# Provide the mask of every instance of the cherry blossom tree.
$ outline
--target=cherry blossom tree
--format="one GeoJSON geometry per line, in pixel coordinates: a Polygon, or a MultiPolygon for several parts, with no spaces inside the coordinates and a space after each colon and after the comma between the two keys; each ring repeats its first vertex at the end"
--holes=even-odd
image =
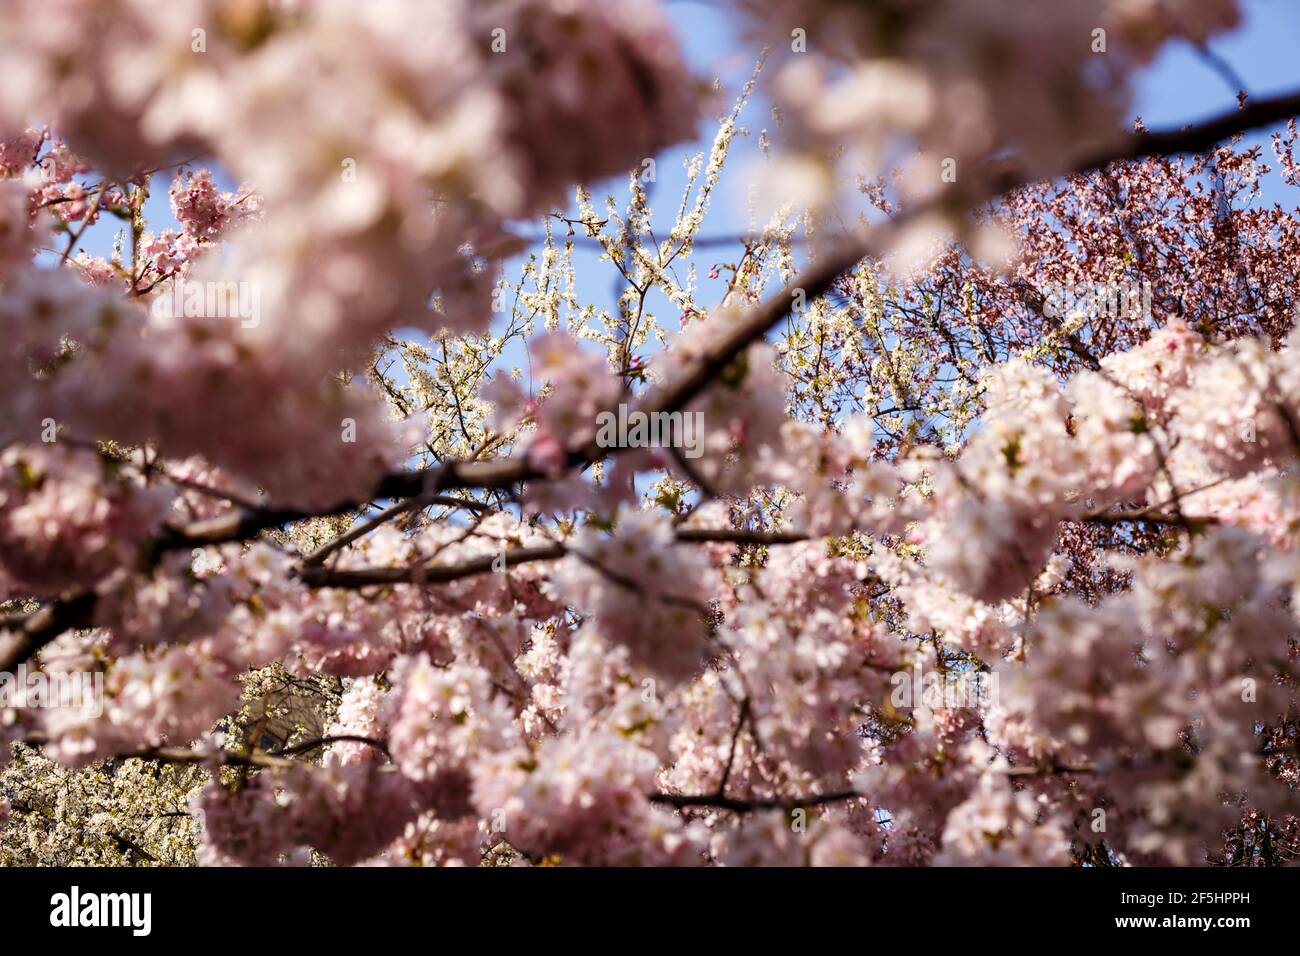
{"type": "Polygon", "coordinates": [[[1082,0],[1068,4],[734,0],[735,25],[757,64],[747,84],[730,92],[688,68],[672,23],[653,0],[11,0],[0,34],[0,673],[0,862],[61,864],[1108,865],[1288,862],[1300,853],[1296,684],[1300,558],[1300,334],[1294,331],[1300,213],[1262,195],[1298,187],[1297,94],[1255,100],[1187,129],[1153,131],[1131,121],[1131,78],[1169,42],[1203,43],[1239,21],[1236,0],[1082,0]],[[711,233],[724,177],[747,177],[749,226],[739,235],[711,233]],[[687,154],[681,195],[656,202],[657,164],[703,132],[713,140],[687,154]],[[1242,136],[1288,123],[1266,149],[1242,136]],[[111,254],[86,248],[104,230],[117,231],[111,254]],[[165,189],[171,219],[149,211],[165,189]]]}

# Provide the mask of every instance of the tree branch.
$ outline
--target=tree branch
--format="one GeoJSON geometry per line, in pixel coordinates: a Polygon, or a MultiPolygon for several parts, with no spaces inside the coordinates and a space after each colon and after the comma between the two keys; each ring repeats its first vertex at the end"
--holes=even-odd
{"type": "MultiPolygon", "coordinates": [[[[334,569],[310,564],[299,571],[300,580],[312,587],[356,588],[374,585],[411,584],[440,584],[532,562],[557,560],[572,552],[562,541],[549,544],[515,548],[477,556],[455,564],[430,563],[400,567],[383,567],[352,569],[334,569]]],[[[762,545],[776,545],[796,543],[809,540],[809,535],[795,532],[765,532],[740,529],[677,529],[677,541],[684,543],[700,543],[711,542],[762,545]]]]}
{"type": "Polygon", "coordinates": [[[782,810],[786,812],[831,803],[854,799],[861,799],[862,795],[849,788],[797,798],[764,798],[746,799],[725,797],[719,794],[691,795],[660,793],[650,794],[648,798],[652,803],[678,808],[699,807],[721,809],[739,813],[767,810],[782,810]]]}

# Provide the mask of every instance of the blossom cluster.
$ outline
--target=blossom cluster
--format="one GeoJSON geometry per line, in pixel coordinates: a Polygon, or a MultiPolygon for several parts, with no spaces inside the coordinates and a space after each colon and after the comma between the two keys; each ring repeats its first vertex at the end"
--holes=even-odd
{"type": "MultiPolygon", "coordinates": [[[[176,0],[11,0],[0,32],[0,659],[102,680],[102,708],[0,707],[0,861],[115,863],[146,845],[153,862],[249,865],[915,865],[1201,863],[1254,827],[1298,814],[1294,686],[1300,614],[1300,331],[1265,281],[1300,262],[1300,216],[1257,208],[1260,152],[1224,145],[1197,159],[1122,163],[1069,184],[1028,186],[971,215],[965,237],[905,263],[914,236],[842,270],[809,299],[796,279],[795,231],[817,246],[828,222],[785,203],[706,273],[691,256],[756,78],[686,173],[687,187],[671,227],[659,231],[641,163],[693,134],[701,100],[664,13],[645,0],[176,0]],[[600,415],[620,406],[700,422],[699,446],[621,448],[597,441],[600,415]],[[1057,314],[1060,288],[1150,281],[1153,314],[1057,314]],[[574,264],[583,239],[618,275],[613,307],[589,303],[574,264]],[[894,693],[921,672],[990,689],[969,699],[894,693]],[[515,284],[505,278],[520,223],[540,217],[546,233],[515,284]],[[632,169],[628,205],[599,209],[585,185],[632,169]],[[114,218],[126,225],[111,255],[79,250],[82,235],[114,218]],[[162,181],[175,223],[150,229],[143,207],[162,181]]],[[[884,215],[937,197],[946,161],[956,164],[946,211],[965,209],[967,174],[995,154],[1044,176],[1120,130],[1129,75],[1173,37],[1200,41],[1237,21],[1233,0],[845,4],[819,0],[743,0],[756,30],[803,33],[776,50],[771,90],[789,150],[768,171],[789,188],[852,166],[863,196],[884,215]]],[[[1285,182],[1297,182],[1294,127],[1274,142],[1285,182]]]]}

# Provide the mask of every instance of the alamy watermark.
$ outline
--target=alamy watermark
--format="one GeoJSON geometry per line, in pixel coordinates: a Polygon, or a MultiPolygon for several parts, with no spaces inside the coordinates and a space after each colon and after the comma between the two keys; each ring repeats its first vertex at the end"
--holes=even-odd
{"type": "Polygon", "coordinates": [[[943,674],[933,671],[925,672],[918,662],[911,670],[903,670],[893,673],[890,680],[893,689],[889,699],[895,709],[921,708],[929,710],[975,708],[984,709],[997,702],[998,688],[998,674],[994,672],[966,671],[955,674],[943,674]]]}
{"type": "Polygon", "coordinates": [[[150,936],[152,899],[149,892],[83,892],[74,884],[67,893],[57,893],[50,897],[51,910],[49,920],[51,926],[58,928],[92,928],[115,927],[129,928],[135,937],[150,936]]]}
{"type": "Polygon", "coordinates": [[[602,448],[680,448],[685,458],[694,459],[701,457],[704,450],[704,415],[703,411],[685,412],[646,412],[638,410],[629,411],[625,404],[620,403],[616,412],[607,410],[596,415],[599,428],[596,438],[597,445],[602,448]]]}
{"type": "Polygon", "coordinates": [[[242,328],[252,328],[260,325],[260,284],[252,281],[204,281],[176,280],[169,291],[161,292],[152,300],[151,309],[154,316],[159,318],[202,317],[239,319],[242,328]]]}
{"type": "Polygon", "coordinates": [[[50,672],[28,669],[26,664],[20,664],[16,673],[0,672],[0,707],[32,709],[71,709],[81,711],[89,717],[97,718],[103,715],[104,695],[104,674],[100,672],[71,671],[67,672],[50,672]]]}
{"type": "Polygon", "coordinates": [[[1101,318],[1151,319],[1152,313],[1152,290],[1150,281],[1101,283],[1056,287],[1046,297],[1043,304],[1043,313],[1051,318],[1065,318],[1076,312],[1081,312],[1101,318]]]}

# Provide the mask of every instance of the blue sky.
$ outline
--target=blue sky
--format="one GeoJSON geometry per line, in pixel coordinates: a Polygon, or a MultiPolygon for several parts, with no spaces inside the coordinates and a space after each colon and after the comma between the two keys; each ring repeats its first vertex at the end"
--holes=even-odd
{"type": "MultiPolygon", "coordinates": [[[[1209,48],[1232,66],[1252,96],[1262,98],[1295,89],[1300,83],[1300,73],[1296,61],[1296,47],[1300,37],[1300,4],[1292,0],[1245,0],[1246,22],[1235,31],[1212,40],[1209,48]]],[[[1136,108],[1151,128],[1181,125],[1234,107],[1234,92],[1225,80],[1203,62],[1188,44],[1168,46],[1161,57],[1137,79],[1136,108]]]]}
{"type": "MultiPolygon", "coordinates": [[[[1230,65],[1254,98],[1263,98],[1300,88],[1297,49],[1300,45],[1300,3],[1295,0],[1243,0],[1244,22],[1236,31],[1216,37],[1209,45],[1211,51],[1230,65]]],[[[1188,43],[1168,44],[1156,61],[1137,75],[1132,110],[1152,129],[1174,128],[1230,110],[1236,106],[1236,89],[1188,43]]],[[[703,0],[669,0],[666,7],[681,36],[689,62],[705,76],[721,75],[730,90],[740,86],[752,66],[755,50],[738,42],[732,19],[719,5],[703,0]]],[[[726,232],[721,214],[739,208],[740,197],[734,196],[731,206],[716,206],[713,227],[726,232]]],[[[752,105],[747,115],[755,130],[770,122],[763,108],[752,105]]],[[[680,157],[687,151],[678,149],[658,167],[680,169],[680,157]]],[[[1248,138],[1252,142],[1267,142],[1267,133],[1248,138]]],[[[1030,2],[1068,2],[1072,0],[1026,0],[1030,2]]],[[[745,154],[745,144],[740,145],[737,153],[745,154]]]]}
{"type": "MultiPolygon", "coordinates": [[[[1237,89],[1187,42],[1167,45],[1160,57],[1135,78],[1132,113],[1152,129],[1174,128],[1235,108],[1237,89]]],[[[1300,87],[1295,50],[1300,39],[1300,3],[1295,0],[1244,0],[1245,22],[1235,32],[1218,37],[1209,45],[1212,53],[1228,64],[1254,98],[1263,98],[1300,87]]],[[[729,108],[735,93],[750,75],[758,49],[740,38],[733,16],[721,5],[703,0],[668,0],[666,10],[678,29],[688,61],[701,77],[721,77],[725,93],[718,109],[729,108]]],[[[754,98],[741,120],[753,135],[738,139],[732,149],[731,176],[725,175],[701,234],[709,236],[743,233],[745,178],[736,174],[736,166],[755,161],[757,131],[771,125],[770,111],[761,97],[754,98]]],[[[708,121],[700,124],[701,140],[663,153],[657,161],[658,182],[652,195],[658,236],[664,234],[683,187],[682,161],[698,150],[707,150],[714,130],[708,121]]],[[[607,264],[597,264],[594,252],[579,256],[579,296],[612,308],[614,270],[607,264]]],[[[735,261],[739,247],[697,251],[703,303],[716,302],[725,288],[727,272],[710,284],[707,267],[714,261],[735,261]],[[718,294],[709,295],[711,284],[718,294]]],[[[592,189],[596,199],[612,194],[622,206],[627,196],[626,179],[618,179],[592,189]]],[[[664,327],[673,328],[676,319],[664,298],[655,292],[648,301],[664,327]]],[[[1273,176],[1263,184],[1265,201],[1294,201],[1273,176]]],[[[1251,142],[1268,142],[1267,130],[1247,139],[1251,142]]],[[[1030,2],[1066,2],[1070,0],[1026,0],[1030,2]]],[[[506,275],[516,278],[517,268],[506,275]]]]}

